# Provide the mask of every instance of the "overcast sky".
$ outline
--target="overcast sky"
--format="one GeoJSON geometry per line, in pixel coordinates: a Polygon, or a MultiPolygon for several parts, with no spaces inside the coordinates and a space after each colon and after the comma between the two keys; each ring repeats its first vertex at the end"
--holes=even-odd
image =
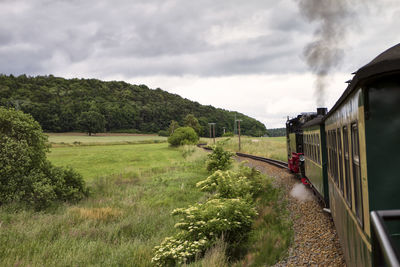
{"type": "MultiPolygon", "coordinates": [[[[299,12],[298,3],[305,0],[195,0],[36,0],[0,0],[0,73],[18,75],[45,75],[50,74],[67,78],[95,78],[103,80],[122,80],[135,84],[145,84],[152,88],[159,88],[203,104],[241,112],[260,120],[269,128],[283,127],[287,115],[292,116],[304,111],[314,111],[317,106],[315,98],[314,77],[304,60],[303,51],[305,46],[313,40],[313,34],[318,29],[319,21],[310,22],[299,12]]],[[[331,73],[324,102],[328,108],[332,107],[346,87],[345,81],[351,78],[351,73],[367,63],[384,50],[400,42],[400,5],[397,0],[370,1],[369,6],[353,4],[359,0],[341,0],[348,3],[350,16],[346,21],[347,36],[343,36],[342,47],[346,48],[343,61],[331,73]]]]}

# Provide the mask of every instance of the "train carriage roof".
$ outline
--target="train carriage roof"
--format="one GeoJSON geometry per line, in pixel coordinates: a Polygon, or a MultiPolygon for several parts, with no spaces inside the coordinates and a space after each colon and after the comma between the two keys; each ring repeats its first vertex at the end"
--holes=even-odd
{"type": "Polygon", "coordinates": [[[325,117],[325,119],[331,115],[350,94],[355,90],[364,84],[372,78],[376,78],[393,73],[400,73],[400,43],[388,49],[379,55],[369,63],[359,69],[355,74],[355,75],[342,95],[325,117]]]}
{"type": "Polygon", "coordinates": [[[321,125],[323,122],[324,116],[320,116],[320,115],[315,118],[305,123],[302,127],[302,129],[304,129],[317,125],[321,125]]]}

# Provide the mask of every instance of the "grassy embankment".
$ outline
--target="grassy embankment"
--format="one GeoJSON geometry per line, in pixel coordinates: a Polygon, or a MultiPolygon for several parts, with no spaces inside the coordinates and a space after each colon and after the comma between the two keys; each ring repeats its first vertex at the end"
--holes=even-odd
{"type": "MultiPolygon", "coordinates": [[[[286,137],[255,137],[241,136],[241,152],[254,155],[261,156],[274,159],[283,161],[287,161],[286,142],[286,137]]],[[[216,142],[222,145],[223,148],[234,152],[238,152],[238,137],[236,136],[234,137],[226,137],[216,138],[216,142]]],[[[202,138],[200,142],[211,144],[213,144],[213,139],[206,138],[202,138]]]]}
{"type": "MultiPolygon", "coordinates": [[[[107,139],[98,146],[77,146],[52,148],[48,158],[56,165],[63,166],[70,165],[83,175],[91,189],[91,197],[77,204],[63,205],[57,208],[39,213],[18,208],[12,205],[0,206],[0,266],[84,266],[91,265],[114,266],[150,266],[154,246],[159,245],[166,236],[171,236],[177,231],[174,227],[177,219],[170,215],[173,209],[183,207],[204,200],[206,196],[194,186],[197,182],[206,178],[207,174],[204,167],[205,153],[198,149],[193,150],[169,148],[166,143],[158,144],[115,145],[105,146],[107,139]]],[[[252,249],[252,256],[263,250],[264,262],[273,261],[284,253],[290,236],[286,221],[276,221],[284,207],[276,204],[280,196],[276,195],[267,200],[264,207],[260,207],[261,214],[258,225],[252,236],[253,243],[258,245],[252,249]],[[263,244],[269,246],[264,249],[263,244]]],[[[212,252],[200,265],[208,265],[216,262],[216,254],[212,252]]],[[[66,144],[77,141],[75,137],[65,137],[62,142],[66,144]]],[[[111,137],[111,144],[116,141],[111,137]]]]}

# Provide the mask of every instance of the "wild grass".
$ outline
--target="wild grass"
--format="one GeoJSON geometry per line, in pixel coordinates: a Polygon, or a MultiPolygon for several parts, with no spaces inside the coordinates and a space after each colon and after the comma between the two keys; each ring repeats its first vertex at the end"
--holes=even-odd
{"type": "Polygon", "coordinates": [[[249,240],[249,252],[243,260],[235,264],[235,266],[252,266],[256,267],[261,266],[269,266],[274,264],[287,255],[288,248],[293,240],[293,236],[292,223],[290,219],[288,211],[286,207],[287,203],[282,200],[282,190],[277,189],[264,194],[258,199],[258,211],[259,215],[254,224],[254,229],[249,240]]]}
{"type": "MultiPolygon", "coordinates": [[[[283,161],[287,161],[286,142],[285,137],[255,137],[241,136],[241,151],[239,152],[255,155],[274,159],[283,161]]],[[[216,138],[216,143],[221,144],[224,149],[234,152],[238,152],[238,137],[227,137],[216,138]]],[[[208,138],[202,138],[201,141],[203,143],[213,144],[213,140],[208,138]]]]}
{"type": "MultiPolygon", "coordinates": [[[[166,144],[154,144],[148,148],[144,147],[139,150],[131,149],[130,155],[139,158],[134,163],[131,172],[121,172],[100,176],[86,176],[92,191],[90,198],[75,205],[66,205],[39,213],[22,209],[12,205],[0,206],[0,266],[151,266],[154,246],[159,244],[165,237],[175,233],[176,218],[169,214],[174,208],[185,207],[202,199],[204,195],[194,186],[197,182],[207,176],[204,166],[204,152],[196,148],[169,149],[166,144]]],[[[57,159],[56,155],[62,158],[58,162],[69,162],[73,166],[86,160],[76,155],[81,160],[71,161],[74,151],[65,159],[63,154],[54,153],[52,160],[57,159]]],[[[103,163],[98,159],[95,164],[91,164],[92,156],[89,161],[83,163],[88,173],[95,172],[103,163]]],[[[107,165],[114,156],[109,155],[103,156],[107,165]]],[[[125,163],[119,163],[128,166],[133,164],[125,159],[125,163]]],[[[93,147],[81,147],[84,151],[93,147]]],[[[122,154],[119,147],[115,149],[122,154]]],[[[92,151],[95,155],[99,151],[92,151]]]]}

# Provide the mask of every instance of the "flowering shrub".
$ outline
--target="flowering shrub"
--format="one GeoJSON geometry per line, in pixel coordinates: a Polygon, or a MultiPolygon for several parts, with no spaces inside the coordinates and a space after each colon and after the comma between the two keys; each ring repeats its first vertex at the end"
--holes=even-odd
{"type": "Polygon", "coordinates": [[[261,173],[261,172],[254,168],[250,168],[243,165],[241,165],[238,172],[238,176],[241,177],[246,177],[248,180],[251,186],[250,192],[253,197],[254,198],[258,197],[262,191],[265,191],[267,187],[271,186],[270,181],[265,179],[261,173]]]}
{"type": "Polygon", "coordinates": [[[172,237],[168,237],[164,240],[160,246],[155,246],[155,255],[152,259],[152,262],[157,266],[172,266],[181,265],[193,259],[198,255],[209,249],[210,241],[204,238],[200,239],[196,241],[190,241],[186,240],[184,236],[179,236],[176,238],[172,237]]]}
{"type": "Polygon", "coordinates": [[[241,166],[238,172],[229,171],[216,171],[205,180],[201,181],[196,184],[202,191],[214,193],[216,198],[234,198],[241,197],[239,198],[249,199],[257,197],[263,189],[263,181],[261,173],[257,170],[253,168],[249,168],[245,166],[241,166]]]}
{"type": "Polygon", "coordinates": [[[174,226],[177,228],[186,231],[186,237],[191,240],[197,240],[199,236],[205,236],[207,239],[212,240],[224,234],[224,239],[229,242],[230,241],[240,240],[250,229],[252,224],[252,220],[257,214],[255,208],[249,203],[238,198],[239,199],[212,199],[203,204],[197,204],[186,209],[175,209],[172,214],[182,216],[182,219],[174,226]]]}
{"type": "Polygon", "coordinates": [[[219,170],[226,170],[230,168],[232,164],[232,157],[234,153],[228,151],[224,151],[222,147],[220,146],[215,146],[212,153],[208,155],[208,159],[206,162],[206,167],[209,172],[213,172],[219,170]]]}
{"type": "Polygon", "coordinates": [[[248,178],[244,176],[240,176],[240,174],[232,171],[224,171],[218,170],[211,175],[205,180],[199,182],[195,185],[202,191],[216,193],[214,196],[216,198],[235,198],[240,197],[246,199],[251,199],[252,186],[251,182],[248,178]]]}
{"type": "Polygon", "coordinates": [[[157,266],[169,266],[186,262],[193,260],[198,255],[203,255],[205,251],[213,245],[222,235],[228,244],[235,244],[247,238],[251,228],[253,220],[257,214],[253,205],[241,199],[212,199],[203,204],[197,204],[186,209],[175,209],[172,214],[182,216],[181,220],[174,226],[182,231],[175,237],[166,238],[160,246],[155,247],[156,253],[152,260],[157,266]]]}

